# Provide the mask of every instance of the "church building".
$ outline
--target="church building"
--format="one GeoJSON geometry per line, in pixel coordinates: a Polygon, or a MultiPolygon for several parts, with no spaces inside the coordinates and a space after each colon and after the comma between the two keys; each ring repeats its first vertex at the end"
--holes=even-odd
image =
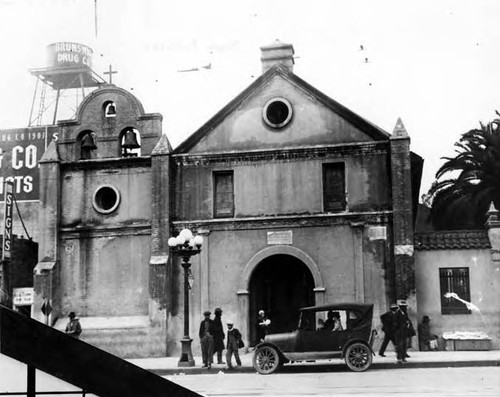
{"type": "Polygon", "coordinates": [[[277,41],[261,48],[262,75],[176,148],[172,148],[162,129],[162,115],[145,112],[137,97],[113,85],[102,86],[84,99],[74,120],[58,121],[59,141],[51,143],[40,162],[40,224],[39,261],[35,269],[35,305],[51,302],[50,318],[39,318],[61,328],[69,311],[77,311],[84,329],[82,339],[124,357],[179,355],[184,321],[182,260],[169,252],[168,239],[187,228],[205,239],[200,254],[191,258],[192,284],[189,290],[190,334],[195,352],[199,352],[198,327],[203,311],[223,308],[223,319],[232,319],[249,347],[255,342],[257,312],[265,309],[272,321],[272,333],[296,328],[299,307],[342,301],[375,303],[374,321],[397,299],[408,299],[411,315],[416,313],[413,227],[423,159],[410,151],[410,139],[400,119],[390,135],[294,75],[294,46],[277,41]]]}

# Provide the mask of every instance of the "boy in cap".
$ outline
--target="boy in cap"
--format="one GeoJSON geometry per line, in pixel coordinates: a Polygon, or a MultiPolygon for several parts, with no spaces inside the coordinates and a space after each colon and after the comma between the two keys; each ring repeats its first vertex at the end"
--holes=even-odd
{"type": "Polygon", "coordinates": [[[200,322],[199,334],[201,346],[202,354],[203,368],[210,369],[212,364],[213,356],[214,341],[213,337],[214,333],[214,329],[213,322],[210,318],[211,312],[206,310],[203,314],[204,314],[204,319],[200,322]]]}
{"type": "Polygon", "coordinates": [[[228,337],[227,344],[226,363],[227,361],[228,370],[233,368],[231,361],[232,356],[234,352],[234,354],[237,366],[241,366],[241,362],[238,349],[239,349],[242,337],[242,336],[239,330],[233,327],[234,323],[230,320],[228,320],[227,323],[228,332],[227,333],[228,337]]]}

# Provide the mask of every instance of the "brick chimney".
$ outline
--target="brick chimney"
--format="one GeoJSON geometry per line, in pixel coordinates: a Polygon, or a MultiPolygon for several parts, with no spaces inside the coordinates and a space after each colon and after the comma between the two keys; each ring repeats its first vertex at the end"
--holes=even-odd
{"type": "Polygon", "coordinates": [[[263,74],[272,67],[278,64],[282,64],[291,72],[293,72],[294,59],[293,57],[294,53],[294,49],[292,44],[283,43],[278,40],[272,43],[272,44],[260,47],[261,51],[262,72],[263,74]]]}

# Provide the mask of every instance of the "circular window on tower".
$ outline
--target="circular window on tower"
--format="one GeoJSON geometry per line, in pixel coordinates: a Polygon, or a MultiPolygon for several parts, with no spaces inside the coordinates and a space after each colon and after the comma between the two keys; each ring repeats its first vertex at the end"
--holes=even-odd
{"type": "Polygon", "coordinates": [[[118,190],[114,186],[110,185],[103,185],[98,187],[94,194],[93,201],[93,205],[96,211],[100,212],[98,213],[108,214],[114,211],[118,207],[120,200],[120,194],[118,190]]]}
{"type": "Polygon", "coordinates": [[[292,107],[289,101],[283,98],[273,98],[267,102],[264,106],[263,111],[263,118],[266,124],[271,127],[277,129],[284,127],[288,124],[292,117],[292,107]]]}

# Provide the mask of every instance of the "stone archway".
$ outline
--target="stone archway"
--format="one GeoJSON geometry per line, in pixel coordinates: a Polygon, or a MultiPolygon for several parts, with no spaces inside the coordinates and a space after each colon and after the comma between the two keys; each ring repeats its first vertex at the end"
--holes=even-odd
{"type": "MultiPolygon", "coordinates": [[[[238,321],[242,330],[246,331],[244,335],[248,346],[252,344],[252,335],[255,333],[253,327],[253,318],[256,302],[263,303],[250,297],[251,288],[262,288],[262,285],[257,282],[252,282],[252,276],[268,278],[270,282],[278,286],[277,279],[278,275],[272,271],[271,267],[276,267],[276,272],[282,271],[285,283],[299,283],[299,279],[307,286],[308,292],[302,299],[302,302],[309,302],[309,304],[323,304],[325,290],[321,273],[318,266],[311,257],[301,250],[292,246],[281,245],[268,247],[260,251],[252,257],[245,267],[240,277],[238,293],[238,305],[239,317],[238,321]],[[282,270],[285,262],[291,267],[296,277],[290,275],[286,275],[282,270]],[[268,266],[274,262],[276,266],[268,266]]],[[[288,327],[291,320],[281,313],[281,320],[286,323],[277,327],[280,332],[283,327],[288,327]]],[[[301,299],[294,301],[296,305],[300,304],[301,299]]],[[[282,294],[287,293],[284,289],[280,288],[282,294]]],[[[287,287],[293,289],[293,285],[287,287]]]]}

